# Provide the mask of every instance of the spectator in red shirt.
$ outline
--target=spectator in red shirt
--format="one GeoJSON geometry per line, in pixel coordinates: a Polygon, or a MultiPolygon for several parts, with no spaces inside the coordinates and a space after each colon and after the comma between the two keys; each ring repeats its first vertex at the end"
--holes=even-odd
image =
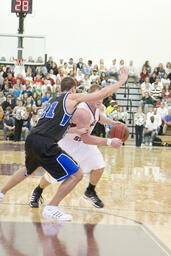
{"type": "Polygon", "coordinates": [[[57,74],[57,79],[61,79],[60,80],[64,77],[64,73],[63,69],[60,69],[58,75],[57,74]]]}
{"type": "Polygon", "coordinates": [[[8,75],[4,80],[5,83],[5,80],[8,80],[9,87],[12,88],[12,87],[15,83],[15,79],[12,74],[13,73],[8,73],[8,75]]]}
{"type": "Polygon", "coordinates": [[[166,100],[167,102],[171,103],[171,84],[165,84],[165,85],[162,92],[162,98],[166,100]]]}
{"type": "Polygon", "coordinates": [[[18,76],[14,78],[12,83],[13,85],[16,84],[18,79],[19,79],[21,84],[24,85],[25,85],[25,80],[22,75],[23,74],[18,74],[18,76]]]}
{"type": "Polygon", "coordinates": [[[140,83],[143,83],[144,82],[146,77],[149,77],[149,73],[147,72],[145,66],[140,74],[140,83]]]}
{"type": "Polygon", "coordinates": [[[47,74],[46,77],[46,78],[50,83],[52,86],[55,84],[54,78],[53,80],[50,75],[51,74],[47,74]]]}
{"type": "Polygon", "coordinates": [[[155,104],[156,108],[159,108],[161,105],[161,99],[162,98],[158,97],[157,96],[155,104]]]}
{"type": "Polygon", "coordinates": [[[44,81],[41,77],[39,73],[35,78],[34,82],[32,83],[37,85],[40,86],[38,85],[43,85],[44,83],[44,81]]]}

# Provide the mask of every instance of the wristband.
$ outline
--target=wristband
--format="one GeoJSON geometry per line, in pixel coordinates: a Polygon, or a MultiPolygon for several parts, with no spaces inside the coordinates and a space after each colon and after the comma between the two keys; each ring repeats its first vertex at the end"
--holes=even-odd
{"type": "Polygon", "coordinates": [[[107,139],[107,145],[110,146],[112,142],[112,139],[107,139]]]}

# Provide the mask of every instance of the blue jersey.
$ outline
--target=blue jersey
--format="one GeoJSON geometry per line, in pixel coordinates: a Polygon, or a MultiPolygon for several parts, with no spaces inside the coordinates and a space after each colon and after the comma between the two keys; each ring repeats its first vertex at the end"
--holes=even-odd
{"type": "Polygon", "coordinates": [[[71,114],[68,113],[65,106],[65,102],[67,97],[69,93],[64,93],[57,95],[55,98],[50,100],[47,104],[39,120],[37,125],[32,129],[31,133],[40,135],[54,139],[55,142],[57,142],[62,139],[62,138],[70,127],[71,120],[73,115],[75,111],[71,114]]]}

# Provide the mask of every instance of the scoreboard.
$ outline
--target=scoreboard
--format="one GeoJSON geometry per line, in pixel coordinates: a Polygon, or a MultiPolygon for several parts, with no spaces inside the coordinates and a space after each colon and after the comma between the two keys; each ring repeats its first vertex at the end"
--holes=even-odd
{"type": "Polygon", "coordinates": [[[11,7],[11,12],[14,13],[30,13],[31,15],[32,11],[32,0],[12,0],[11,7]]]}

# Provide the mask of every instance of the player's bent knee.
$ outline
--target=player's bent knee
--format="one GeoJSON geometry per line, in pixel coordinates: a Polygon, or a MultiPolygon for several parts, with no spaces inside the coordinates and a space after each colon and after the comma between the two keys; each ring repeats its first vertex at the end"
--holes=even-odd
{"type": "Polygon", "coordinates": [[[102,172],[103,173],[104,172],[104,168],[100,168],[100,169],[91,170],[91,173],[102,172]]]}
{"type": "Polygon", "coordinates": [[[40,182],[40,187],[44,189],[45,188],[52,183],[48,181],[47,181],[45,177],[43,176],[42,175],[40,182]]]}
{"type": "Polygon", "coordinates": [[[104,168],[100,168],[102,169],[98,169],[97,171],[104,172],[104,168]]]}

